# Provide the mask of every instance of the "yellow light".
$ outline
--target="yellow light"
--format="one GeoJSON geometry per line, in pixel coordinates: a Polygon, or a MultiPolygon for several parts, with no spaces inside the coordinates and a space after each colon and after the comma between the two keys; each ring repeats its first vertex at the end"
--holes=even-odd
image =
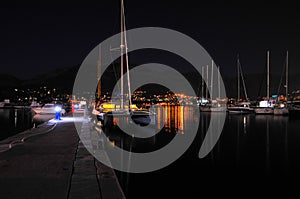
{"type": "Polygon", "coordinates": [[[115,141],[113,140],[110,142],[113,147],[115,147],[115,141]]]}
{"type": "Polygon", "coordinates": [[[134,104],[133,104],[129,107],[132,109],[138,109],[138,107],[134,104]]]}
{"type": "Polygon", "coordinates": [[[115,104],[104,104],[101,106],[105,109],[114,109],[115,108],[115,104]]]}

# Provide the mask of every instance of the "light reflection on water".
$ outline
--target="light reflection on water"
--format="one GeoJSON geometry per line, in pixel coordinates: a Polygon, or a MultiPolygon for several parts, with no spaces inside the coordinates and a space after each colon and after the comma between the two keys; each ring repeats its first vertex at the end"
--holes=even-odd
{"type": "Polygon", "coordinates": [[[4,139],[17,133],[32,127],[32,113],[30,109],[0,109],[0,124],[1,128],[0,133],[0,140],[4,139]]]}
{"type": "Polygon", "coordinates": [[[179,175],[177,171],[187,171],[196,178],[208,181],[212,179],[222,180],[228,178],[239,179],[241,184],[247,184],[250,182],[244,180],[247,178],[255,178],[262,181],[271,178],[280,176],[282,177],[295,176],[299,174],[300,164],[300,158],[298,154],[300,150],[300,135],[298,132],[300,128],[299,119],[286,116],[260,115],[249,114],[245,115],[227,115],[221,137],[211,153],[206,157],[202,159],[198,159],[198,153],[210,121],[210,113],[201,113],[199,118],[194,116],[195,107],[189,106],[165,106],[156,108],[157,120],[156,124],[158,128],[164,127],[161,132],[144,142],[131,136],[125,137],[119,136],[117,129],[105,129],[105,132],[114,144],[122,147],[129,151],[134,151],[144,147],[148,150],[155,150],[166,145],[176,135],[184,136],[189,133],[188,128],[199,122],[198,134],[189,150],[179,159],[165,169],[145,174],[130,174],[123,172],[117,172],[122,186],[129,198],[139,198],[140,196],[135,190],[147,191],[147,187],[153,186],[154,180],[157,188],[153,194],[149,194],[149,198],[167,190],[175,186],[174,182],[186,182],[177,192],[184,192],[193,188],[197,193],[197,186],[190,182],[188,175],[179,175]],[[165,176],[164,180],[157,181],[162,175],[165,176]],[[240,177],[244,175],[245,179],[240,177]]]}
{"type": "Polygon", "coordinates": [[[115,145],[116,145],[127,150],[131,150],[135,152],[144,152],[153,151],[165,146],[167,144],[173,139],[175,135],[182,136],[186,136],[184,135],[186,132],[188,137],[188,129],[192,128],[199,123],[199,118],[194,116],[196,111],[198,111],[198,107],[186,106],[156,106],[150,110],[155,113],[155,124],[151,124],[149,130],[153,129],[153,132],[158,132],[154,136],[147,138],[138,138],[137,132],[126,132],[126,134],[116,127],[118,123],[126,122],[124,123],[126,124],[130,123],[128,117],[123,118],[121,117],[117,117],[113,118],[112,122],[108,122],[110,125],[104,129],[104,132],[108,137],[110,141],[114,141],[115,145]]]}
{"type": "Polygon", "coordinates": [[[194,122],[199,122],[199,118],[194,118],[195,107],[183,106],[165,106],[161,107],[158,107],[157,110],[158,124],[158,128],[160,128],[164,127],[165,131],[166,132],[170,132],[184,134],[185,132],[185,127],[186,129],[190,128],[191,124],[194,122]]]}

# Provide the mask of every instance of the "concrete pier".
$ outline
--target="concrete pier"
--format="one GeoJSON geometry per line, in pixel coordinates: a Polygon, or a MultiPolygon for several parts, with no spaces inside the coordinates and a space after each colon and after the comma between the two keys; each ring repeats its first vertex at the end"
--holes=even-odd
{"type": "MultiPolygon", "coordinates": [[[[113,170],[99,162],[88,152],[81,142],[75,128],[72,117],[63,117],[62,120],[51,120],[38,126],[38,127],[24,132],[0,142],[0,180],[1,198],[5,198],[40,199],[44,198],[67,199],[100,198],[98,199],[115,198],[125,198],[117,179],[113,170]]],[[[78,121],[82,125],[83,133],[89,134],[90,127],[89,123],[86,119],[82,121],[78,121]]]]}

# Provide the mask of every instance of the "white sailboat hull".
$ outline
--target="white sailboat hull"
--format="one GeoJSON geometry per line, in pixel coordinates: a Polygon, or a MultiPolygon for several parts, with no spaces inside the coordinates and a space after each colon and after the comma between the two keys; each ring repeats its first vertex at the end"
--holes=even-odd
{"type": "Polygon", "coordinates": [[[274,115],[288,115],[289,114],[289,110],[286,108],[275,108],[274,111],[274,115]]]}
{"type": "Polygon", "coordinates": [[[210,110],[212,112],[226,112],[227,111],[227,107],[211,107],[210,110]]]}
{"type": "Polygon", "coordinates": [[[229,113],[240,114],[247,114],[252,113],[254,112],[253,108],[243,107],[228,107],[228,111],[229,113]]]}
{"type": "Polygon", "coordinates": [[[269,107],[258,107],[260,108],[255,108],[254,110],[256,115],[257,114],[274,114],[274,109],[269,107]]]}

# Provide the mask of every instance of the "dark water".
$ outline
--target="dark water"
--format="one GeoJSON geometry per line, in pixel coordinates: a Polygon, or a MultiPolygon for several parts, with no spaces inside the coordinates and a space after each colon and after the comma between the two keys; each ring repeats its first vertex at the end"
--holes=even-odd
{"type": "Polygon", "coordinates": [[[14,135],[27,129],[32,127],[33,123],[32,122],[32,114],[31,109],[0,109],[0,128],[1,126],[0,135],[0,140],[2,140],[10,136],[14,135]]]}
{"type": "Polygon", "coordinates": [[[225,124],[220,138],[213,150],[203,159],[198,159],[198,154],[210,120],[210,113],[201,113],[199,117],[194,117],[194,107],[187,107],[170,106],[163,109],[156,110],[158,117],[157,126],[164,126],[163,130],[154,137],[146,139],[146,141],[134,140],[129,136],[118,136],[120,135],[115,128],[109,128],[105,129],[106,133],[115,144],[130,151],[144,152],[156,150],[164,146],[170,142],[175,135],[184,136],[189,134],[188,127],[196,123],[200,123],[197,135],[189,149],[177,160],[170,165],[162,169],[153,172],[138,174],[131,174],[124,172],[117,172],[119,179],[127,198],[199,198],[204,195],[211,197],[221,193],[224,196],[241,196],[236,192],[241,192],[246,195],[256,197],[264,195],[270,196],[278,193],[289,194],[299,185],[300,169],[300,119],[286,116],[260,115],[262,116],[252,114],[246,115],[233,115],[227,114],[225,124]]]}

